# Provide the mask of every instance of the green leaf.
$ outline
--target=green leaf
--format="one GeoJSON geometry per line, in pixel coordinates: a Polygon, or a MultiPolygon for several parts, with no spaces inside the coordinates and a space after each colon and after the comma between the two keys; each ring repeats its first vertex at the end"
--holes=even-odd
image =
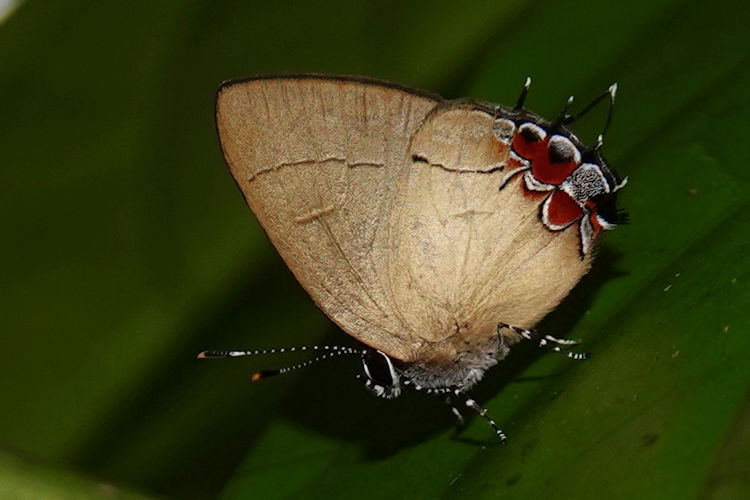
{"type": "MultiPolygon", "coordinates": [[[[0,224],[4,229],[0,327],[8,354],[0,368],[0,446],[4,451],[114,482],[185,498],[310,498],[602,498],[750,498],[750,363],[744,360],[749,349],[750,152],[744,139],[750,119],[750,47],[747,43],[748,7],[729,0],[598,2],[558,1],[280,2],[217,3],[206,0],[110,3],[71,0],[60,5],[26,0],[0,27],[0,89],[6,98],[0,112],[0,224]],[[581,338],[594,356],[583,364],[521,347],[483,380],[475,395],[510,437],[503,447],[480,418],[455,435],[451,415],[440,401],[413,393],[391,402],[371,398],[354,378],[356,364],[341,360],[250,386],[250,372],[288,360],[197,362],[194,354],[205,348],[353,342],[317,310],[281,262],[243,202],[223,164],[214,131],[213,98],[220,80],[251,74],[306,71],[370,75],[458,97],[513,103],[527,74],[534,79],[527,106],[545,116],[554,116],[571,93],[580,107],[617,80],[618,99],[604,151],[610,163],[630,180],[621,197],[632,223],[607,234],[593,270],[541,327],[558,336],[581,338]]],[[[586,142],[592,142],[605,120],[602,106],[573,127],[586,142]]],[[[44,477],[43,468],[29,468],[23,477],[44,477]]]]}
{"type": "Polygon", "coordinates": [[[4,453],[0,453],[0,498],[19,500],[62,500],[75,498],[79,500],[98,499],[121,500],[146,500],[152,497],[125,490],[115,485],[105,481],[95,481],[69,471],[42,466],[10,456],[4,453]]]}

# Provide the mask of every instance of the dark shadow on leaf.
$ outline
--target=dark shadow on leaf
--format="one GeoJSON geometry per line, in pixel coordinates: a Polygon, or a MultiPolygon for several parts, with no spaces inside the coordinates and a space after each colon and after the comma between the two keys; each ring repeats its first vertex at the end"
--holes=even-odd
{"type": "MultiPolygon", "coordinates": [[[[265,346],[272,342],[267,339],[258,339],[254,325],[263,325],[265,331],[283,315],[294,314],[294,310],[309,310],[309,300],[279,258],[270,258],[261,269],[236,273],[239,278],[235,288],[229,288],[220,302],[207,304],[205,311],[194,313],[194,323],[179,335],[183,340],[148,374],[133,374],[143,382],[113,408],[109,417],[99,420],[105,424],[90,431],[88,440],[81,442],[70,455],[70,461],[83,469],[118,482],[127,482],[135,478],[117,475],[118,467],[111,468],[110,457],[127,456],[131,451],[131,445],[156,422],[166,428],[171,424],[164,418],[173,418],[175,423],[185,417],[178,412],[195,411],[196,407],[205,414],[198,429],[191,429],[176,443],[169,462],[150,464],[147,478],[139,477],[140,484],[158,493],[178,494],[182,498],[205,498],[215,496],[234,472],[265,427],[266,421],[276,417],[268,408],[276,404],[276,396],[250,383],[250,375],[260,363],[268,363],[268,359],[245,362],[241,360],[197,360],[196,355],[200,350],[209,348],[265,346]],[[195,386],[209,378],[210,391],[197,401],[192,397],[195,386]],[[183,396],[191,398],[192,403],[185,403],[183,396]]],[[[289,386],[281,384],[278,390],[286,392],[289,386]]]]}

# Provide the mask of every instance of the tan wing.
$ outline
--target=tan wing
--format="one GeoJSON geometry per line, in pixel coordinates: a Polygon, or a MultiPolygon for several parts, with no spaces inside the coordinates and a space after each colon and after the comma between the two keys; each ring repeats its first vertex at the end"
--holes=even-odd
{"type": "Polygon", "coordinates": [[[410,338],[397,314],[389,288],[387,270],[389,217],[400,172],[407,164],[405,160],[411,136],[427,114],[439,101],[439,97],[405,90],[395,86],[367,80],[346,78],[291,77],[253,79],[226,85],[218,92],[216,116],[218,131],[226,161],[247,202],[290,269],[321,309],[348,333],[363,342],[397,357],[406,357],[405,339],[410,338]]]}
{"type": "Polygon", "coordinates": [[[447,104],[435,109],[414,137],[409,156],[415,159],[401,183],[402,189],[398,195],[391,239],[393,254],[389,260],[391,281],[399,314],[407,325],[436,349],[443,343],[446,357],[484,344],[495,335],[498,321],[522,327],[531,327],[557,304],[588,270],[591,258],[581,261],[578,246],[579,237],[575,226],[559,233],[544,228],[538,217],[541,199],[525,196],[519,183],[522,176],[518,176],[502,190],[498,190],[509,150],[493,136],[494,116],[471,105],[447,104]]]}

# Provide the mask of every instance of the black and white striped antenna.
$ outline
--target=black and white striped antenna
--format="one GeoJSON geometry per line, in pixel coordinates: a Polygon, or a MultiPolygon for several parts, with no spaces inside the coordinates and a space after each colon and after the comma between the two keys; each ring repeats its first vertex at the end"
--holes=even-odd
{"type": "Polygon", "coordinates": [[[320,361],[342,355],[356,355],[363,356],[366,350],[343,346],[314,345],[312,346],[297,346],[281,348],[258,349],[252,350],[206,350],[199,353],[197,357],[199,359],[231,358],[251,356],[270,355],[298,352],[318,352],[322,353],[311,359],[292,365],[278,369],[262,370],[254,373],[251,378],[253,382],[273,376],[282,374],[312,365],[320,361]]]}

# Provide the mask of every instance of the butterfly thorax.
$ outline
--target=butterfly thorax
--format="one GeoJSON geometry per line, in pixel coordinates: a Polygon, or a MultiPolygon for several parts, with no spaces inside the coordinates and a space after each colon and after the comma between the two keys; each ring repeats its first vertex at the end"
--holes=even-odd
{"type": "Polygon", "coordinates": [[[417,361],[397,363],[401,376],[417,389],[434,391],[451,390],[465,391],[469,389],[482,379],[484,373],[507,355],[509,348],[500,337],[494,337],[480,346],[464,346],[457,348],[454,342],[433,344],[423,347],[417,361]]]}

